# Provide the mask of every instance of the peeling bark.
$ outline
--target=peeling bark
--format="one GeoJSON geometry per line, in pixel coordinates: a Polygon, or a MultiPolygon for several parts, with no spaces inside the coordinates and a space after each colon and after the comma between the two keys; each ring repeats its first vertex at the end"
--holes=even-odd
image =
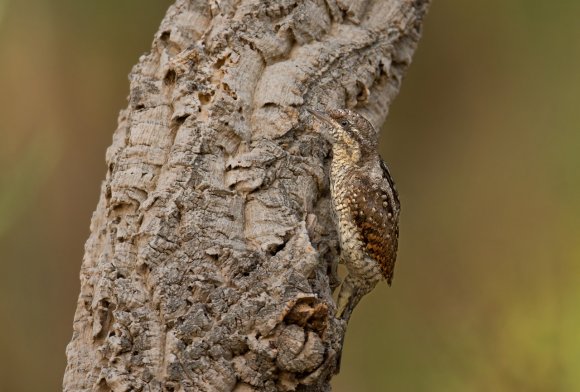
{"type": "Polygon", "coordinates": [[[429,3],[425,0],[225,0],[221,1],[179,0],[167,11],[150,53],[141,57],[131,74],[129,107],[122,111],[106,159],[109,168],[92,222],[81,271],[81,290],[74,322],[74,333],[67,350],[68,363],[64,378],[64,391],[327,391],[339,357],[346,325],[335,317],[333,295],[337,242],[328,196],[327,163],[330,147],[311,126],[303,107],[354,107],[379,126],[384,120],[418,41],[422,19],[429,3]]]}

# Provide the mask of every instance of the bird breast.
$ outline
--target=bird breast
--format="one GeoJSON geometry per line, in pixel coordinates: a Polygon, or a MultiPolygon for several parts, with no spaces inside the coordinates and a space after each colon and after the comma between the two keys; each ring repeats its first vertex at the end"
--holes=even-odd
{"type": "Polygon", "coordinates": [[[343,165],[333,163],[331,170],[331,193],[334,210],[338,226],[338,231],[342,255],[343,259],[353,261],[358,260],[362,261],[366,256],[364,252],[364,245],[359,228],[356,225],[352,218],[353,198],[358,196],[355,189],[350,189],[348,182],[348,176],[357,175],[356,171],[350,170],[343,165]]]}

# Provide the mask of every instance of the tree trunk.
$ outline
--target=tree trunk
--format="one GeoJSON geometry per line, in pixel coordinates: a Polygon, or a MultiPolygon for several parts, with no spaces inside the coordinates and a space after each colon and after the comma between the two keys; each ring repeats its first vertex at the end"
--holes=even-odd
{"type": "Polygon", "coordinates": [[[169,9],[148,55],[142,56],[131,74],[129,107],[122,112],[107,155],[108,172],[92,222],[81,271],[81,290],[74,321],[74,333],[67,350],[68,363],[64,378],[64,391],[327,391],[338,362],[347,325],[334,316],[335,304],[331,294],[336,282],[337,240],[329,204],[327,166],[330,147],[313,128],[304,108],[354,107],[378,126],[383,122],[416,46],[428,0],[222,0],[179,0],[169,9]]]}

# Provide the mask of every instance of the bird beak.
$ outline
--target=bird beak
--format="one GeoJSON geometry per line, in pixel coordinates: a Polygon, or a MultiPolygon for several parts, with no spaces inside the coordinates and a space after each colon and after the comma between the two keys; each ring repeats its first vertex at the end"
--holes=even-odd
{"type": "Polygon", "coordinates": [[[332,126],[333,125],[333,121],[326,113],[306,108],[306,110],[318,119],[327,124],[332,126]]]}
{"type": "MultiPolygon", "coordinates": [[[[308,108],[306,108],[306,110],[319,120],[330,127],[331,130],[334,126],[334,120],[325,113],[320,111],[313,110],[308,108]]],[[[328,141],[331,143],[335,143],[336,142],[335,138],[332,134],[331,132],[325,131],[327,132],[322,132],[322,136],[328,141]]]]}

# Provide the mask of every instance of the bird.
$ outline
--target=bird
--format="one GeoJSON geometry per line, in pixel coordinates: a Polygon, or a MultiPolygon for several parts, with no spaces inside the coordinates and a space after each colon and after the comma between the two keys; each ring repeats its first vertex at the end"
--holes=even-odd
{"type": "Polygon", "coordinates": [[[400,201],[394,182],[386,164],[377,151],[378,133],[370,122],[357,112],[347,109],[327,108],[323,111],[307,109],[314,117],[326,125],[328,132],[322,133],[332,144],[332,160],[330,166],[330,193],[337,226],[340,249],[340,261],[346,265],[347,274],[340,287],[337,302],[336,316],[345,320],[349,319],[353,310],[362,298],[384,279],[391,286],[397,254],[399,231],[400,201]]]}

